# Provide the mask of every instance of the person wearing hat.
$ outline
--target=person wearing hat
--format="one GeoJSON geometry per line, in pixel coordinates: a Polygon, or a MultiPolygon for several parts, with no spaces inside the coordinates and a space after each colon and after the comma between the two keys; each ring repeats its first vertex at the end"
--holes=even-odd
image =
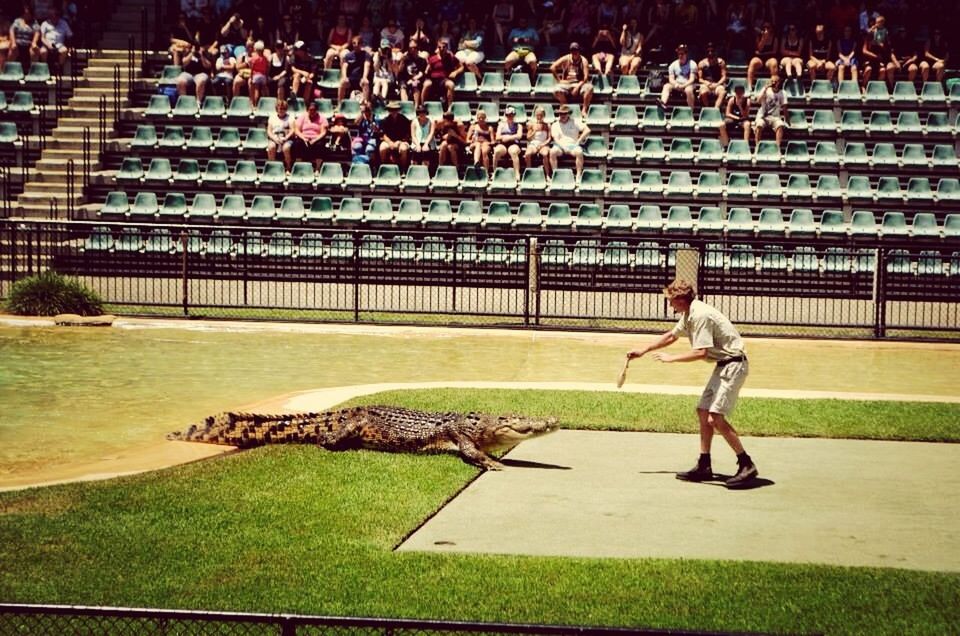
{"type": "Polygon", "coordinates": [[[828,81],[832,82],[836,69],[832,54],[833,48],[831,39],[827,35],[824,23],[815,24],[814,32],[808,42],[808,55],[807,66],[811,83],[817,79],[817,72],[822,70],[825,74],[828,81]]]}
{"type": "Polygon", "coordinates": [[[360,35],[353,35],[347,50],[340,55],[341,63],[341,79],[338,94],[338,98],[341,102],[348,98],[352,92],[359,92],[362,96],[362,102],[370,101],[370,82],[369,78],[372,65],[371,57],[362,46],[360,35]]]}
{"type": "Polygon", "coordinates": [[[379,124],[381,139],[379,149],[381,164],[392,163],[397,164],[405,171],[408,165],[411,136],[411,123],[400,111],[400,104],[394,100],[387,104],[388,113],[379,124]]]}
{"type": "Polygon", "coordinates": [[[485,59],[483,48],[484,32],[478,27],[476,18],[470,17],[467,26],[460,39],[457,52],[455,54],[466,69],[474,73],[478,80],[482,80],[482,73],[479,68],[479,64],[485,59]]]}
{"type": "Polygon", "coordinates": [[[687,45],[681,44],[676,48],[677,58],[668,67],[668,77],[663,86],[658,104],[661,109],[665,109],[670,96],[675,92],[683,93],[686,98],[687,106],[692,109],[695,105],[694,86],[698,76],[697,64],[689,58],[687,45]]]}
{"type": "Polygon", "coordinates": [[[728,76],[726,61],[717,55],[715,46],[712,42],[707,44],[706,51],[706,57],[698,64],[699,84],[699,95],[702,106],[707,107],[713,106],[719,109],[723,103],[726,95],[726,85],[728,76]]]}
{"type": "Polygon", "coordinates": [[[589,127],[571,116],[570,108],[566,104],[562,104],[557,111],[557,119],[551,126],[551,134],[553,145],[550,151],[551,173],[555,173],[557,169],[559,158],[564,155],[571,155],[575,160],[577,180],[582,175],[584,162],[584,154],[581,145],[590,133],[589,127]]]}
{"type": "Polygon", "coordinates": [[[411,123],[411,134],[410,151],[412,163],[421,165],[428,166],[433,158],[436,151],[435,122],[427,116],[426,108],[422,105],[416,108],[416,116],[411,123]]]}
{"type": "Polygon", "coordinates": [[[389,39],[383,38],[380,42],[380,47],[374,54],[372,60],[373,77],[372,86],[372,95],[374,99],[378,99],[383,102],[399,92],[399,86],[397,80],[398,63],[394,59],[389,39]]]}
{"type": "Polygon", "coordinates": [[[408,49],[399,62],[398,81],[400,89],[401,99],[405,101],[412,101],[418,106],[422,101],[422,91],[427,69],[427,61],[419,55],[418,43],[412,39],[408,45],[408,49]]]}
{"type": "Polygon", "coordinates": [[[455,81],[458,76],[464,72],[464,67],[460,61],[449,49],[449,41],[445,38],[439,38],[437,42],[435,52],[427,58],[427,69],[420,100],[421,104],[428,100],[431,95],[431,91],[435,89],[442,89],[446,104],[452,104],[454,99],[455,81]]]}
{"type": "Polygon", "coordinates": [[[404,32],[399,27],[395,19],[389,18],[385,27],[381,30],[380,35],[381,39],[385,39],[389,42],[392,49],[401,49],[406,39],[404,32]]]}
{"type": "Polygon", "coordinates": [[[586,58],[582,55],[580,45],[576,42],[569,44],[569,53],[559,58],[551,64],[550,69],[557,83],[557,88],[554,94],[556,98],[561,104],[566,105],[571,97],[580,97],[582,101],[582,110],[585,115],[592,100],[593,88],[590,79],[589,65],[586,58]]]}
{"type": "Polygon", "coordinates": [[[302,96],[307,105],[313,101],[314,93],[313,89],[316,71],[316,61],[301,41],[297,41],[294,45],[290,68],[291,76],[291,96],[302,96]]]}
{"type": "Polygon", "coordinates": [[[509,74],[516,65],[523,64],[528,68],[531,77],[535,77],[538,69],[538,62],[535,52],[535,48],[539,43],[539,34],[537,30],[530,26],[528,20],[525,16],[520,16],[517,22],[517,26],[510,31],[507,41],[512,51],[507,55],[504,61],[504,67],[505,73],[509,74]]]}
{"type": "Polygon", "coordinates": [[[521,177],[520,164],[520,148],[519,143],[523,136],[523,126],[516,121],[516,109],[512,106],[508,106],[504,112],[504,117],[498,124],[495,137],[496,144],[493,153],[493,165],[497,166],[502,157],[509,155],[518,183],[521,177]]]}
{"type": "Polygon", "coordinates": [[[718,128],[720,142],[725,147],[729,144],[730,134],[738,129],[742,131],[743,140],[749,143],[750,139],[750,100],[746,95],[745,86],[739,83],[734,86],[733,94],[727,96],[724,111],[724,118],[718,128]]]}

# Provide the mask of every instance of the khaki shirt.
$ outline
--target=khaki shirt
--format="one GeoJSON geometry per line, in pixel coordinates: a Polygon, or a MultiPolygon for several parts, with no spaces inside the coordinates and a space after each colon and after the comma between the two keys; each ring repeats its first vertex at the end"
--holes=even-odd
{"type": "Polygon", "coordinates": [[[707,349],[707,361],[714,362],[745,354],[743,342],[740,335],[728,318],[715,308],[699,300],[694,300],[691,304],[688,312],[682,315],[672,332],[675,337],[687,336],[693,349],[707,349]]]}

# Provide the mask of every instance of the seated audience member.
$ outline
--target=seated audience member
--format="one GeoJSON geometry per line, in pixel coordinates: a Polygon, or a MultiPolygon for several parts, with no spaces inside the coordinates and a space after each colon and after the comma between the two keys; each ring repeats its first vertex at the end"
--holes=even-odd
{"type": "Polygon", "coordinates": [[[270,88],[276,96],[278,101],[286,101],[289,91],[290,81],[289,57],[286,45],[282,42],[278,41],[275,45],[269,56],[269,66],[268,75],[270,88]]]}
{"type": "Polygon", "coordinates": [[[546,177],[550,178],[552,174],[550,157],[551,127],[545,120],[545,109],[541,106],[537,106],[534,111],[534,120],[528,125],[527,136],[527,145],[524,155],[524,161],[527,168],[532,167],[534,158],[540,156],[546,177]]]}
{"type": "Polygon", "coordinates": [[[352,29],[348,26],[346,16],[341,14],[337,18],[337,24],[330,29],[327,39],[327,48],[323,64],[325,69],[332,69],[338,60],[342,63],[341,55],[347,50],[349,45],[353,38],[353,34],[352,29]]]}
{"type": "Polygon", "coordinates": [[[846,71],[849,69],[851,80],[858,81],[857,39],[855,38],[853,29],[850,25],[843,27],[843,34],[837,43],[837,52],[838,58],[836,62],[837,72],[837,80],[841,82],[845,80],[846,71]]]}
{"type": "Polygon", "coordinates": [[[411,39],[407,51],[399,62],[398,79],[401,97],[405,101],[413,101],[416,105],[420,105],[422,100],[423,85],[426,78],[427,62],[419,53],[417,42],[411,39]]]}
{"type": "Polygon", "coordinates": [[[561,156],[568,155],[573,156],[575,160],[577,180],[581,177],[583,171],[584,155],[581,145],[591,131],[585,124],[571,117],[569,106],[561,105],[557,112],[558,117],[551,127],[552,147],[550,151],[551,174],[555,173],[561,156]]]}
{"type": "Polygon", "coordinates": [[[387,25],[381,30],[380,35],[381,40],[385,39],[388,40],[392,49],[402,49],[403,45],[406,40],[404,33],[398,26],[396,20],[392,18],[387,20],[387,25]]]}
{"type": "Polygon", "coordinates": [[[201,16],[199,22],[195,25],[196,39],[197,43],[205,50],[211,50],[215,53],[221,45],[225,44],[222,40],[220,33],[220,27],[215,18],[211,7],[207,6],[200,9],[201,16]]]}
{"type": "Polygon", "coordinates": [[[755,43],[752,37],[752,30],[750,27],[750,16],[743,0],[733,0],[727,10],[726,25],[727,46],[729,50],[737,49],[747,52],[755,43]]]}
{"type": "Polygon", "coordinates": [[[221,27],[218,42],[222,44],[227,44],[234,47],[246,45],[246,35],[244,27],[244,22],[239,13],[234,13],[229,18],[225,24],[221,27]]]}
{"type": "Polygon", "coordinates": [[[564,33],[565,29],[566,12],[565,3],[555,0],[544,0],[541,27],[539,31],[546,45],[552,46],[556,39],[560,38],[564,33]]]}
{"type": "Polygon", "coordinates": [[[381,164],[390,163],[398,164],[404,171],[408,166],[410,143],[411,123],[400,111],[400,104],[394,101],[387,104],[388,113],[379,124],[381,138],[379,150],[381,164]]]}
{"type": "Polygon", "coordinates": [[[612,72],[617,50],[617,43],[609,26],[604,24],[599,28],[591,46],[593,66],[597,73],[603,76],[609,77],[612,72]]]}
{"type": "Polygon", "coordinates": [[[437,43],[436,51],[427,58],[427,74],[423,87],[420,104],[430,99],[432,91],[440,90],[447,106],[453,103],[456,78],[464,72],[464,67],[454,54],[449,51],[449,40],[441,38],[437,43]]]}
{"type": "Polygon", "coordinates": [[[181,65],[181,57],[193,48],[196,43],[195,32],[189,25],[187,15],[181,11],[178,18],[177,22],[171,31],[169,51],[173,65],[181,65]]]}
{"type": "Polygon", "coordinates": [[[507,32],[514,20],[514,8],[513,3],[508,0],[500,0],[492,6],[491,16],[494,27],[494,34],[498,45],[505,46],[510,44],[506,39],[507,32]]]}
{"type": "Polygon", "coordinates": [[[595,11],[595,5],[589,0],[573,0],[569,5],[569,10],[567,16],[566,32],[565,34],[567,39],[587,40],[592,32],[592,22],[595,11]]]}
{"type": "Polygon", "coordinates": [[[803,61],[802,57],[804,49],[804,40],[795,24],[790,24],[787,28],[787,34],[781,39],[779,53],[781,58],[780,65],[787,79],[796,78],[800,78],[803,71],[803,61]]]}
{"type": "Polygon", "coordinates": [[[720,109],[726,95],[726,85],[728,77],[728,72],[725,60],[716,54],[716,49],[713,43],[707,43],[706,56],[698,65],[699,79],[699,95],[702,106],[706,107],[713,106],[720,109]]]}
{"type": "Polygon", "coordinates": [[[325,117],[318,112],[316,102],[311,101],[306,112],[297,117],[294,123],[294,136],[293,155],[298,160],[309,161],[313,163],[316,170],[319,170],[322,164],[328,129],[328,123],[325,117]]]}
{"type": "Polygon", "coordinates": [[[24,72],[28,72],[32,61],[39,51],[40,27],[34,16],[32,5],[26,4],[23,8],[21,15],[13,21],[10,27],[10,37],[13,43],[10,53],[10,59],[21,62],[24,72]]]}
{"type": "Polygon", "coordinates": [[[290,68],[291,74],[291,96],[301,96],[306,104],[312,103],[314,96],[314,85],[316,70],[316,63],[313,57],[306,48],[303,41],[296,41],[294,45],[290,68]]]}
{"type": "Polygon", "coordinates": [[[428,117],[425,106],[419,106],[416,110],[416,117],[411,121],[410,145],[411,163],[428,166],[433,159],[436,150],[435,123],[428,117]]]}
{"type": "Polygon", "coordinates": [[[763,24],[762,32],[757,36],[754,57],[749,61],[747,72],[747,86],[752,89],[755,84],[756,75],[760,72],[762,68],[766,67],[771,76],[777,75],[779,67],[779,61],[777,57],[780,51],[779,42],[775,34],[773,25],[768,22],[763,24]]]}
{"type": "Polygon", "coordinates": [[[282,17],[280,24],[276,30],[274,40],[282,42],[289,47],[293,46],[295,42],[303,40],[299,29],[292,19],[291,15],[285,13],[282,17]]]}
{"type": "Polygon", "coordinates": [[[647,48],[651,53],[659,51],[666,55],[675,23],[673,3],[666,0],[656,0],[649,9],[647,15],[647,31],[644,37],[647,48]]]}
{"type": "Polygon", "coordinates": [[[205,67],[199,47],[195,47],[181,58],[182,71],[177,80],[177,92],[180,97],[194,92],[198,102],[202,103],[206,93],[210,79],[205,67]]]}
{"type": "Polygon", "coordinates": [[[487,120],[486,112],[482,110],[478,110],[475,121],[468,131],[467,140],[473,159],[473,164],[481,166],[489,173],[491,168],[490,163],[490,155],[492,148],[495,130],[487,120]]]}
{"type": "Polygon", "coordinates": [[[833,46],[831,40],[827,37],[825,24],[819,23],[815,26],[813,35],[808,42],[808,56],[807,65],[811,82],[817,79],[817,72],[823,71],[827,80],[832,82],[837,68],[833,56],[833,46]]]}
{"type": "Polygon", "coordinates": [[[942,31],[939,27],[933,29],[930,39],[926,42],[924,52],[924,59],[920,65],[920,69],[923,81],[925,82],[929,80],[930,69],[932,69],[935,75],[936,81],[942,82],[944,78],[947,63],[949,59],[949,46],[942,35],[942,31]]]}
{"type": "Polygon", "coordinates": [[[400,92],[397,80],[397,64],[394,60],[389,40],[383,39],[380,43],[380,48],[374,53],[372,61],[373,74],[372,91],[374,98],[384,102],[400,92]]]}
{"type": "Polygon", "coordinates": [[[554,95],[561,104],[567,104],[570,97],[578,97],[582,98],[582,109],[585,114],[592,100],[593,92],[593,87],[590,80],[589,66],[585,57],[581,55],[580,45],[576,42],[569,44],[569,53],[559,58],[551,65],[550,69],[557,82],[557,88],[554,95]]]}
{"type": "Polygon", "coordinates": [[[520,142],[523,138],[523,126],[516,122],[516,109],[509,105],[504,112],[504,117],[498,124],[495,137],[496,144],[493,151],[493,165],[496,166],[503,157],[509,156],[519,183],[521,177],[520,164],[520,142]]]}
{"type": "Polygon", "coordinates": [[[373,117],[372,106],[368,103],[361,105],[361,112],[354,124],[358,134],[352,139],[352,163],[369,163],[372,156],[378,150],[380,133],[379,126],[373,117]]]}
{"type": "Polygon", "coordinates": [[[758,110],[753,126],[755,135],[755,143],[759,145],[763,130],[770,127],[774,130],[776,142],[779,149],[782,145],[783,130],[786,126],[787,98],[782,89],[782,79],[778,76],[773,76],[757,96],[758,110]]]}
{"type": "MultiPolygon", "coordinates": [[[[259,99],[263,95],[269,96],[269,91],[268,76],[270,63],[264,52],[265,46],[262,41],[257,41],[253,46],[253,50],[246,62],[249,72],[249,78],[247,82],[248,93],[252,103],[255,107],[259,103],[259,99]]],[[[234,97],[238,94],[235,84],[234,97]]]]}
{"type": "Polygon", "coordinates": [[[452,111],[448,110],[443,115],[436,127],[435,136],[440,143],[439,148],[439,164],[459,167],[461,158],[467,146],[467,132],[462,123],[456,120],[452,111]]]}
{"type": "Polygon", "coordinates": [[[4,65],[11,54],[14,47],[13,41],[10,37],[10,21],[0,16],[0,68],[4,65]]]}
{"type": "Polygon", "coordinates": [[[341,64],[341,79],[338,94],[339,102],[350,98],[352,93],[357,92],[361,93],[363,103],[370,100],[370,82],[369,78],[372,64],[371,57],[363,47],[359,35],[354,35],[348,49],[340,54],[341,64]]]}
{"type": "Polygon", "coordinates": [[[914,82],[918,73],[923,53],[922,46],[919,51],[914,40],[908,36],[906,26],[900,25],[895,30],[891,37],[892,61],[893,69],[891,73],[895,81],[897,72],[906,70],[908,81],[914,82]]]}
{"type": "Polygon", "coordinates": [[[348,127],[346,117],[341,112],[337,111],[333,115],[328,134],[329,140],[327,145],[329,149],[335,152],[345,152],[351,148],[351,142],[350,131],[348,127]]]}
{"type": "Polygon", "coordinates": [[[236,60],[229,45],[223,45],[220,49],[220,54],[215,60],[213,69],[214,74],[211,80],[211,84],[214,92],[219,95],[226,96],[231,96],[233,84],[236,73],[236,60]]]}
{"type": "Polygon", "coordinates": [[[294,132],[293,125],[293,118],[289,115],[287,103],[279,99],[276,104],[276,111],[269,116],[266,130],[268,139],[267,156],[270,161],[276,160],[278,151],[282,153],[284,164],[288,173],[291,169],[293,160],[292,156],[294,132]]]}
{"type": "Polygon", "coordinates": [[[40,38],[39,59],[51,65],[57,70],[62,69],[66,62],[69,50],[66,42],[73,37],[73,33],[68,23],[62,16],[61,10],[54,6],[50,11],[49,17],[40,26],[40,38]]]}
{"type": "Polygon", "coordinates": [[[658,104],[661,109],[665,109],[668,103],[669,98],[673,92],[679,92],[685,94],[687,105],[692,109],[695,103],[694,86],[698,76],[697,65],[693,60],[689,59],[687,45],[681,44],[676,48],[677,58],[668,67],[668,77],[663,86],[658,104]]]}
{"type": "Polygon", "coordinates": [[[484,35],[483,30],[478,28],[476,18],[471,17],[468,22],[467,28],[462,35],[458,45],[458,49],[455,55],[465,68],[475,74],[479,81],[482,77],[482,73],[479,68],[479,64],[485,59],[483,48],[483,43],[484,35]]]}
{"type": "Polygon", "coordinates": [[[736,84],[734,88],[734,93],[726,98],[723,114],[723,120],[719,127],[719,138],[721,143],[725,148],[729,143],[731,134],[740,131],[745,141],[749,142],[751,130],[750,119],[750,101],[746,94],[745,87],[741,84],[736,84]]]}
{"type": "Polygon", "coordinates": [[[635,18],[623,25],[620,37],[620,47],[621,45],[619,64],[621,74],[630,75],[636,75],[641,67],[643,60],[643,53],[644,39],[643,35],[639,30],[637,21],[635,18]]]}
{"type": "Polygon", "coordinates": [[[408,40],[417,41],[417,49],[420,55],[425,58],[429,56],[430,52],[434,50],[434,41],[428,31],[424,18],[421,16],[416,19],[413,30],[408,36],[408,40]]]}
{"type": "Polygon", "coordinates": [[[380,39],[379,35],[373,28],[371,19],[369,15],[364,15],[361,20],[361,24],[356,33],[360,40],[360,45],[368,54],[372,56],[380,39]]]}
{"type": "Polygon", "coordinates": [[[536,77],[538,62],[535,52],[535,48],[539,43],[539,35],[536,29],[530,27],[526,17],[520,17],[516,28],[511,30],[508,37],[508,44],[511,48],[511,52],[505,57],[504,68],[506,73],[510,73],[516,64],[524,64],[529,70],[529,76],[536,77]]]}
{"type": "Polygon", "coordinates": [[[862,80],[864,84],[872,80],[887,82],[892,89],[896,69],[890,45],[890,35],[884,16],[878,16],[864,36],[861,51],[863,67],[862,80]]]}

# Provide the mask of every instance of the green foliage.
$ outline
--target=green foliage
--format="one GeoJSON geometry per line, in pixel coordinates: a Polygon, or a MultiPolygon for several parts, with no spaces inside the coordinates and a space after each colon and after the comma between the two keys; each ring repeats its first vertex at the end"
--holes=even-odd
{"type": "Polygon", "coordinates": [[[11,314],[26,315],[51,316],[65,313],[78,314],[83,316],[98,315],[102,313],[102,301],[98,295],[78,281],[61,275],[51,269],[40,274],[22,279],[14,284],[7,299],[6,308],[11,314]]]}

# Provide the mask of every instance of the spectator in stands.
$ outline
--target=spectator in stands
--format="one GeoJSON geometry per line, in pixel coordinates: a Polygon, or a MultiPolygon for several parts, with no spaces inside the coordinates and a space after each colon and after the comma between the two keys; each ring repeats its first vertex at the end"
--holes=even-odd
{"type": "Polygon", "coordinates": [[[417,17],[412,33],[408,37],[409,40],[416,41],[418,50],[422,57],[429,57],[430,52],[434,50],[434,41],[431,37],[427,29],[425,21],[422,17],[417,17]]]}
{"type": "Polygon", "coordinates": [[[773,76],[756,97],[758,105],[758,112],[754,124],[755,143],[759,145],[763,130],[770,127],[774,130],[776,142],[779,149],[782,145],[783,131],[786,126],[787,104],[787,98],[782,89],[782,79],[778,76],[773,76]]]}
{"type": "Polygon", "coordinates": [[[514,20],[514,3],[507,0],[500,0],[493,5],[491,16],[494,27],[494,32],[497,44],[503,46],[510,44],[505,41],[507,32],[514,20]]]}
{"type": "Polygon", "coordinates": [[[681,44],[676,48],[677,58],[668,66],[668,77],[662,88],[661,95],[657,104],[664,111],[673,92],[679,92],[685,95],[688,107],[693,108],[695,104],[694,87],[698,77],[697,64],[689,58],[687,45],[681,44]]]}
{"type": "Polygon", "coordinates": [[[341,63],[341,78],[338,96],[339,102],[349,98],[354,93],[359,93],[363,102],[370,101],[370,73],[372,65],[372,58],[362,46],[360,34],[353,36],[347,50],[340,55],[341,63]]]}
{"type": "Polygon", "coordinates": [[[387,104],[388,113],[379,124],[381,135],[379,151],[381,164],[396,163],[405,171],[408,164],[411,135],[411,123],[400,111],[400,104],[394,101],[387,104]]]}
{"type": "Polygon", "coordinates": [[[631,18],[628,22],[623,25],[620,37],[620,54],[619,65],[621,74],[628,75],[636,75],[641,67],[643,60],[643,56],[644,38],[638,27],[638,23],[635,18],[631,18]]]}
{"type": "Polygon", "coordinates": [[[12,53],[15,45],[13,40],[10,35],[10,21],[1,16],[0,17],[0,69],[4,65],[12,53]]]}
{"type": "Polygon", "coordinates": [[[522,64],[528,68],[531,79],[537,75],[538,62],[535,52],[535,48],[539,43],[539,35],[536,29],[530,27],[526,17],[520,17],[517,22],[517,27],[511,30],[508,37],[508,43],[512,50],[506,57],[504,63],[505,73],[510,73],[515,65],[522,64]]]}
{"type": "Polygon", "coordinates": [[[10,56],[11,60],[19,61],[25,72],[29,70],[32,61],[39,51],[40,27],[34,16],[32,6],[24,5],[20,16],[14,20],[10,27],[10,39],[14,44],[10,56]]]}
{"type": "Polygon", "coordinates": [[[777,74],[779,67],[777,56],[780,50],[779,43],[771,23],[763,23],[762,32],[757,36],[754,57],[749,61],[747,72],[747,86],[751,88],[755,85],[756,76],[765,66],[772,77],[777,74]]]}
{"type": "Polygon", "coordinates": [[[381,40],[385,39],[389,41],[392,49],[402,49],[404,43],[406,39],[403,31],[399,28],[395,19],[390,18],[385,26],[380,33],[381,40]]]}
{"type": "Polygon", "coordinates": [[[221,27],[218,42],[228,44],[232,46],[245,46],[246,42],[246,34],[244,28],[244,23],[239,13],[233,13],[226,23],[221,27]]]}
{"type": "Polygon", "coordinates": [[[476,19],[471,17],[468,22],[467,28],[464,32],[459,42],[457,51],[455,54],[466,69],[474,73],[479,81],[482,77],[482,73],[479,68],[485,57],[483,49],[483,43],[484,35],[483,30],[478,28],[476,19]]]}
{"type": "Polygon", "coordinates": [[[749,142],[751,130],[750,119],[750,101],[746,94],[745,87],[739,83],[734,86],[734,93],[726,98],[724,110],[724,118],[719,127],[719,137],[721,144],[725,147],[729,144],[731,132],[742,131],[743,140],[749,142]]]}
{"type": "Polygon", "coordinates": [[[356,33],[360,40],[360,47],[372,56],[380,39],[379,35],[374,29],[369,15],[364,15],[361,21],[361,24],[356,33]]]}
{"type": "Polygon", "coordinates": [[[852,27],[848,25],[843,28],[843,34],[837,43],[837,50],[838,58],[836,63],[837,71],[837,79],[841,82],[845,80],[846,70],[849,69],[850,73],[850,79],[854,81],[858,81],[857,41],[852,27]]]}
{"type": "Polygon", "coordinates": [[[931,69],[934,71],[936,79],[939,83],[943,81],[949,56],[949,46],[942,36],[942,30],[939,28],[934,28],[930,38],[925,45],[925,59],[921,62],[920,66],[923,82],[929,81],[929,74],[931,69]]]}
{"type": "Polygon", "coordinates": [[[289,14],[285,13],[282,17],[280,24],[276,31],[275,40],[284,42],[287,46],[291,46],[296,42],[302,40],[301,33],[289,14]]]}
{"type": "Polygon", "coordinates": [[[750,31],[750,21],[748,12],[742,0],[733,0],[730,5],[727,12],[726,25],[727,46],[729,51],[736,49],[746,52],[753,44],[750,31]]]}
{"type": "Polygon", "coordinates": [[[892,60],[893,69],[890,73],[894,81],[898,71],[906,70],[908,82],[915,82],[920,66],[920,62],[923,56],[923,49],[918,51],[916,43],[909,37],[905,26],[899,25],[895,30],[891,38],[892,60]]]}
{"type": "Polygon", "coordinates": [[[459,60],[449,49],[449,40],[441,39],[437,41],[436,51],[427,58],[427,72],[423,87],[420,103],[427,101],[435,90],[440,89],[448,107],[452,104],[454,98],[455,80],[465,69],[459,60]]]}
{"type": "Polygon", "coordinates": [[[341,14],[337,18],[337,22],[330,30],[327,39],[327,47],[323,64],[325,69],[332,69],[337,61],[342,62],[341,56],[348,48],[353,37],[352,29],[348,26],[346,16],[341,14]]]}
{"type": "Polygon", "coordinates": [[[787,32],[780,42],[780,65],[787,79],[795,78],[799,79],[803,71],[803,61],[802,57],[804,49],[804,41],[799,32],[798,28],[794,23],[787,26],[787,32]]]}
{"type": "Polygon", "coordinates": [[[198,101],[202,103],[206,93],[210,79],[202,60],[202,52],[198,46],[194,46],[191,51],[182,58],[182,71],[177,80],[177,92],[179,96],[189,95],[193,91],[198,101]]]}
{"type": "Polygon", "coordinates": [[[509,105],[504,112],[504,117],[498,124],[495,139],[496,144],[493,151],[493,165],[497,166],[502,158],[509,155],[518,183],[521,177],[520,164],[520,155],[521,149],[519,143],[524,138],[522,125],[516,122],[516,109],[509,105]]]}
{"type": "Polygon", "coordinates": [[[487,120],[486,112],[482,110],[477,110],[476,119],[468,131],[467,140],[473,159],[473,164],[481,166],[489,173],[490,171],[490,157],[494,138],[495,130],[487,120]]]}
{"type": "Polygon", "coordinates": [[[419,53],[417,42],[411,39],[407,51],[399,63],[398,79],[400,88],[401,98],[406,101],[412,101],[419,106],[422,102],[423,86],[426,78],[427,62],[419,53]]]}
{"type": "Polygon", "coordinates": [[[559,0],[544,0],[542,5],[543,11],[541,26],[539,31],[546,45],[553,46],[555,40],[561,38],[564,33],[565,28],[566,12],[565,4],[559,0]]]}
{"type": "Polygon", "coordinates": [[[581,145],[591,131],[585,124],[571,117],[569,107],[564,104],[557,111],[558,119],[551,125],[551,136],[553,144],[550,153],[551,174],[555,173],[561,156],[570,155],[574,157],[576,168],[577,180],[581,177],[583,171],[584,155],[581,145]]]}
{"type": "Polygon", "coordinates": [[[372,156],[378,150],[380,131],[379,126],[373,117],[372,106],[368,103],[363,103],[360,114],[354,125],[358,134],[352,139],[352,162],[357,163],[369,163],[372,156]]]}
{"type": "Polygon", "coordinates": [[[306,112],[297,117],[294,124],[293,156],[298,160],[308,161],[314,164],[315,169],[319,170],[323,162],[324,148],[328,131],[328,123],[325,117],[319,113],[316,102],[311,101],[306,112]]]}
{"type": "Polygon", "coordinates": [[[316,69],[316,63],[313,57],[306,48],[304,42],[301,40],[294,43],[290,66],[291,76],[291,92],[294,97],[301,96],[307,105],[313,102],[314,95],[314,85],[316,69]]]}
{"type": "Polygon", "coordinates": [[[62,16],[61,10],[57,7],[51,7],[48,19],[43,22],[40,27],[41,36],[40,40],[39,59],[50,64],[58,74],[66,62],[69,50],[66,42],[73,37],[73,33],[68,23],[62,16]]]}
{"type": "Polygon", "coordinates": [[[576,42],[572,42],[569,47],[569,53],[559,58],[551,65],[550,69],[557,83],[557,88],[554,95],[561,104],[567,104],[570,97],[580,97],[582,101],[582,109],[585,114],[592,100],[593,92],[593,87],[590,80],[589,66],[585,57],[581,55],[580,45],[576,42]]]}
{"type": "Polygon", "coordinates": [[[278,41],[270,52],[269,57],[269,68],[268,72],[269,86],[272,91],[276,96],[277,100],[281,100],[285,101],[289,92],[290,81],[289,58],[287,47],[283,42],[278,41]]]}
{"type": "Polygon", "coordinates": [[[436,124],[427,115],[426,108],[422,105],[416,108],[416,116],[411,123],[410,144],[411,161],[415,164],[427,166],[432,162],[437,149],[435,132],[436,124]]]}
{"type": "MultiPolygon", "coordinates": [[[[265,47],[264,42],[258,41],[254,43],[252,52],[249,56],[246,63],[250,71],[247,83],[247,89],[251,102],[255,107],[259,102],[261,95],[269,95],[268,75],[270,63],[264,52],[265,47]]],[[[235,89],[234,96],[238,94],[235,89]]]]}
{"type": "Polygon", "coordinates": [[[337,153],[346,152],[351,149],[351,141],[350,132],[345,115],[339,111],[335,111],[333,115],[329,130],[329,140],[327,145],[330,150],[337,153]]]}
{"type": "Polygon", "coordinates": [[[215,61],[213,69],[214,73],[211,81],[213,92],[219,95],[228,96],[232,94],[232,88],[236,72],[236,60],[229,45],[223,45],[220,49],[220,54],[215,61]]]}
{"type": "Polygon", "coordinates": [[[550,157],[551,127],[545,120],[545,109],[538,105],[534,111],[534,121],[529,124],[527,132],[527,145],[524,155],[524,161],[527,168],[532,167],[534,157],[540,156],[546,177],[550,178],[552,174],[550,157]]]}
{"type": "Polygon", "coordinates": [[[276,102],[275,112],[269,116],[266,130],[268,139],[267,156],[270,161],[276,160],[278,151],[282,153],[284,164],[288,173],[291,169],[293,160],[292,156],[294,132],[292,117],[289,115],[287,103],[281,99],[276,102]]]}
{"type": "Polygon", "coordinates": [[[245,44],[248,49],[251,49],[257,41],[261,41],[265,43],[271,40],[272,34],[267,27],[265,18],[261,15],[258,15],[252,20],[246,23],[251,26],[246,30],[246,40],[245,44]]]}
{"type": "Polygon", "coordinates": [[[439,142],[439,165],[446,165],[459,166],[461,158],[467,146],[467,132],[462,123],[456,120],[452,111],[448,110],[443,115],[436,127],[435,135],[439,142]]]}
{"type": "Polygon", "coordinates": [[[592,19],[595,9],[589,0],[573,0],[569,8],[566,33],[568,39],[573,39],[577,40],[589,38],[592,31],[592,19]]]}
{"type": "Polygon", "coordinates": [[[648,29],[645,35],[645,40],[648,51],[658,50],[666,54],[667,49],[670,39],[670,33],[674,18],[671,4],[665,0],[656,0],[655,4],[650,7],[647,18],[648,29]]]}
{"type": "Polygon", "coordinates": [[[179,66],[183,55],[190,51],[196,42],[195,33],[188,23],[186,14],[181,12],[178,17],[177,23],[171,31],[169,52],[171,56],[172,63],[179,66]]]}
{"type": "Polygon", "coordinates": [[[383,39],[380,43],[380,47],[374,55],[372,60],[373,76],[372,88],[373,98],[385,102],[400,90],[397,81],[397,64],[393,59],[392,50],[389,40],[383,39]]]}
{"type": "Polygon", "coordinates": [[[827,80],[832,82],[837,68],[834,62],[832,43],[826,34],[826,29],[824,23],[820,23],[815,26],[813,35],[808,41],[808,56],[807,65],[811,82],[817,79],[817,72],[823,70],[827,80]]]}
{"type": "Polygon", "coordinates": [[[216,53],[219,49],[221,40],[220,31],[220,27],[213,15],[211,7],[203,7],[201,10],[201,17],[199,22],[196,26],[196,40],[203,49],[210,50],[216,53]]]}
{"type": "Polygon", "coordinates": [[[864,37],[861,52],[863,59],[863,84],[872,80],[887,81],[892,90],[896,68],[892,50],[890,46],[890,36],[884,16],[878,16],[868,30],[864,37]]]}
{"type": "Polygon", "coordinates": [[[725,60],[717,55],[715,46],[712,42],[707,44],[706,51],[706,57],[698,64],[699,80],[699,97],[703,107],[715,106],[720,109],[726,95],[726,85],[728,77],[728,70],[725,60]]]}
{"type": "MultiPolygon", "coordinates": [[[[611,30],[608,24],[602,23],[591,45],[593,68],[602,76],[609,77],[612,72],[617,50],[617,43],[611,30]]],[[[602,4],[598,11],[602,8],[602,4]]]]}

